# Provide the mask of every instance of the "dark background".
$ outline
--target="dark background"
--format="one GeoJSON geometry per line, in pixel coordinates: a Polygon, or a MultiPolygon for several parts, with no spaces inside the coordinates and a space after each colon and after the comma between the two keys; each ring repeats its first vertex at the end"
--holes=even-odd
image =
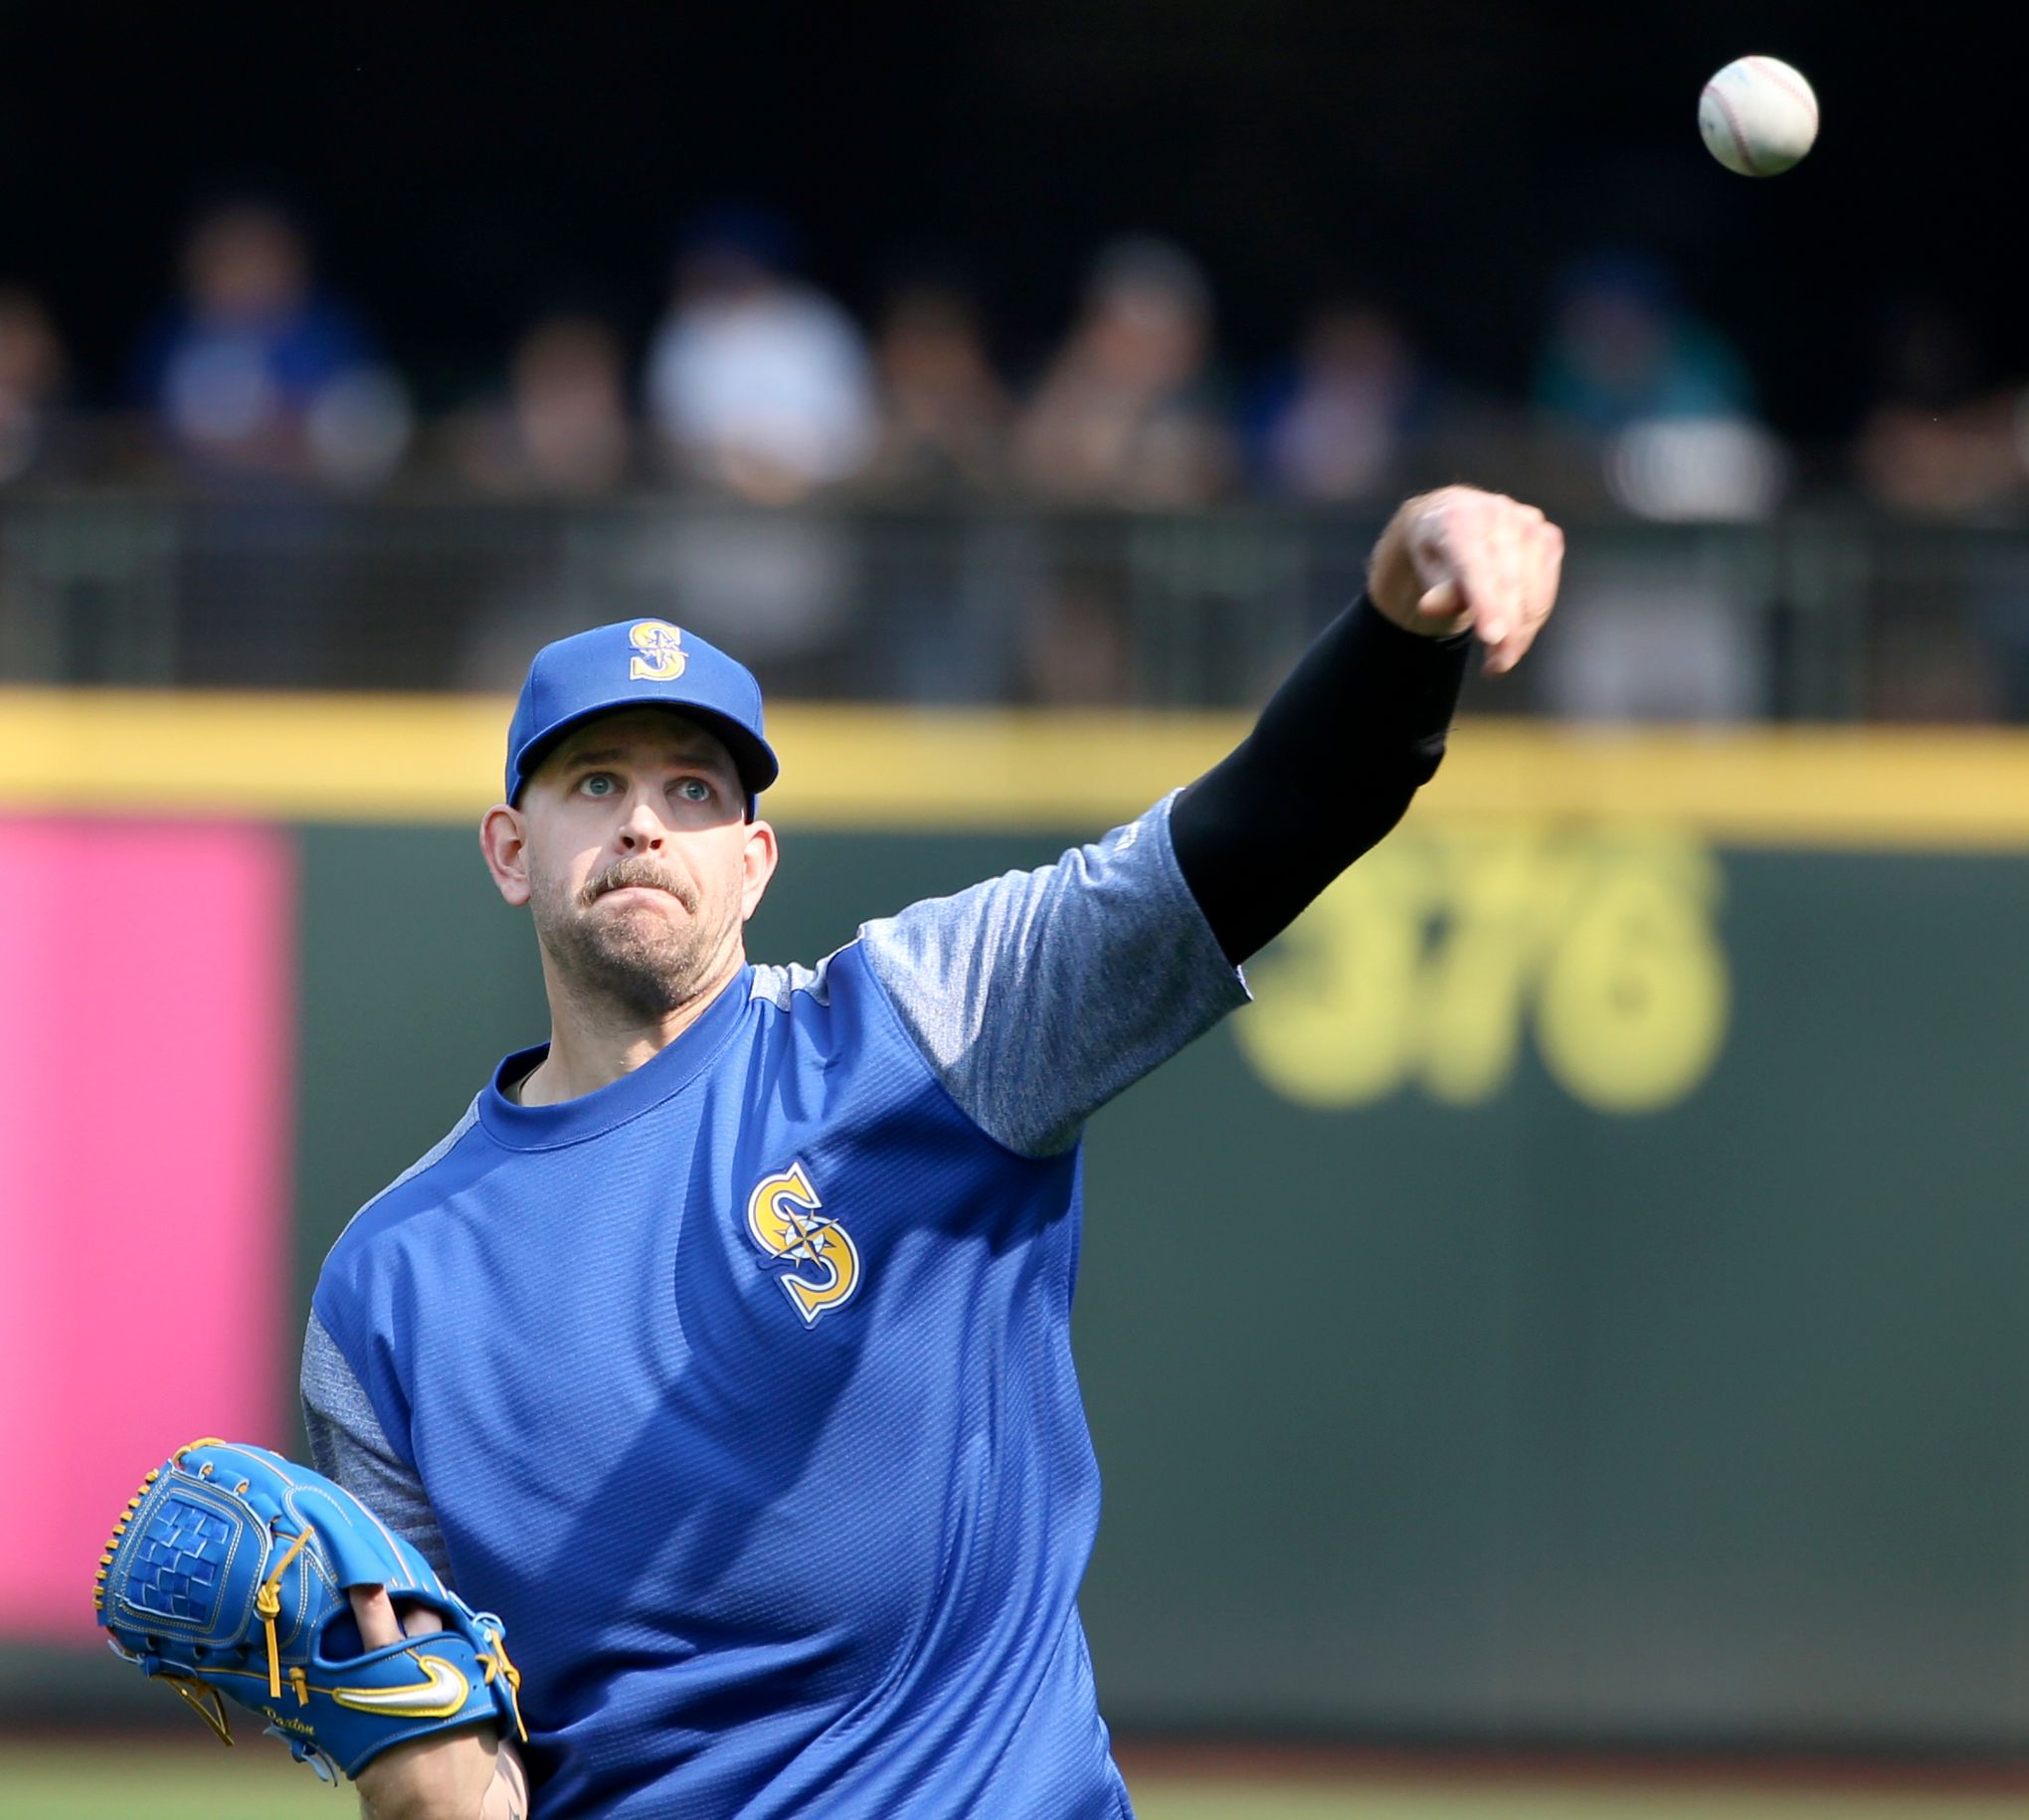
{"type": "Polygon", "coordinates": [[[696,207],[734,196],[781,208],[805,231],[808,272],[864,311],[900,269],[929,261],[968,273],[984,296],[1005,360],[1019,373],[1061,332],[1092,246],[1122,229],[1172,234],[1209,265],[1227,356],[1243,368],[1280,350],[1309,300],[1349,286],[1400,307],[1440,364],[1472,385],[1520,389],[1555,270],[1600,243],[1645,245],[1672,260],[1697,305],[1743,347],[1776,427],[1803,438],[1843,435],[1865,401],[1880,319],[1898,300],[1941,296],[1972,315],[1996,379],[2019,372],[2020,99],[2029,33],[2019,9],[1941,6],[1871,9],[1767,0],[1687,7],[1424,0],[1409,8],[1278,0],[971,0],[966,4],[511,5],[153,6],[78,1],[0,9],[0,271],[45,292],[81,357],[88,393],[115,403],[127,350],[169,284],[175,236],[194,203],[219,187],[261,183],[298,207],[321,242],[325,274],[364,308],[432,408],[487,381],[515,330],[545,305],[591,300],[643,333],[658,310],[674,231],[696,207]],[[1804,167],[1772,183],[1735,178],[1707,157],[1694,126],[1699,87],[1722,63],[1753,51],[1785,57],[1817,86],[1825,134],[1804,167]]]}

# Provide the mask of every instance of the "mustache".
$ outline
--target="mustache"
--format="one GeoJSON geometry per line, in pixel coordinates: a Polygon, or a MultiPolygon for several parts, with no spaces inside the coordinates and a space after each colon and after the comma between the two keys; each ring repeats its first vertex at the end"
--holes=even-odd
{"type": "Polygon", "coordinates": [[[636,856],[623,859],[584,886],[579,893],[581,907],[588,908],[602,896],[619,889],[630,887],[652,887],[665,891],[677,899],[687,911],[695,913],[697,906],[693,893],[676,875],[655,861],[645,856],[636,856]]]}

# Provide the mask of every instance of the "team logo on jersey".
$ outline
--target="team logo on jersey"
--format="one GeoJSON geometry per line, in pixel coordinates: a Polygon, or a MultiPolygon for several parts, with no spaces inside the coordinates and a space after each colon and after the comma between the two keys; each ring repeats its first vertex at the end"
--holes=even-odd
{"type": "Polygon", "coordinates": [[[638,653],[630,659],[629,679],[673,680],[683,673],[687,659],[681,645],[681,630],[664,622],[650,621],[637,624],[629,632],[630,642],[638,653]]]}
{"type": "Polygon", "coordinates": [[[769,1261],[800,1266],[778,1279],[807,1326],[849,1301],[859,1285],[861,1266],[855,1245],[843,1227],[821,1211],[823,1204],[799,1160],[789,1170],[768,1176],[753,1190],[746,1209],[749,1232],[769,1261]]]}

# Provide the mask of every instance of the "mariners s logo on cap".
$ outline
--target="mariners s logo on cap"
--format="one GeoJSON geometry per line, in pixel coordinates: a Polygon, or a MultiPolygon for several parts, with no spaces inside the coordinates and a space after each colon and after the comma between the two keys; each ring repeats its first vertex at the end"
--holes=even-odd
{"type": "Polygon", "coordinates": [[[630,641],[638,653],[630,660],[629,677],[635,680],[669,681],[681,676],[687,662],[681,643],[681,630],[662,621],[646,621],[633,626],[629,634],[630,641]]]}
{"type": "Polygon", "coordinates": [[[749,817],[756,813],[754,799],[774,782],[780,767],[764,733],[761,690],[751,671],[705,638],[660,619],[613,622],[549,643],[534,655],[507,734],[506,802],[518,805],[523,786],[546,754],[575,727],[598,714],[640,707],[669,708],[688,716],[725,741],[747,792],[749,817]]]}

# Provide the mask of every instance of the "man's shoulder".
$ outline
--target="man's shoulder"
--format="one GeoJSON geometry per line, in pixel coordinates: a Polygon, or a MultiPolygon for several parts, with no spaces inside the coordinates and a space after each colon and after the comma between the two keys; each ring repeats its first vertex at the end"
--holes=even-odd
{"type": "Polygon", "coordinates": [[[752,965],[748,993],[750,1005],[771,1005],[778,1011],[793,1015],[799,1008],[799,995],[819,1009],[830,1009],[833,965],[857,946],[856,942],[810,966],[798,963],[752,965]]]}
{"type": "Polygon", "coordinates": [[[747,1007],[782,1032],[789,1052],[829,1069],[840,1059],[907,1038],[906,1026],[897,1019],[875,954],[893,920],[863,925],[853,939],[814,965],[755,964],[751,967],[747,1007]]]}

